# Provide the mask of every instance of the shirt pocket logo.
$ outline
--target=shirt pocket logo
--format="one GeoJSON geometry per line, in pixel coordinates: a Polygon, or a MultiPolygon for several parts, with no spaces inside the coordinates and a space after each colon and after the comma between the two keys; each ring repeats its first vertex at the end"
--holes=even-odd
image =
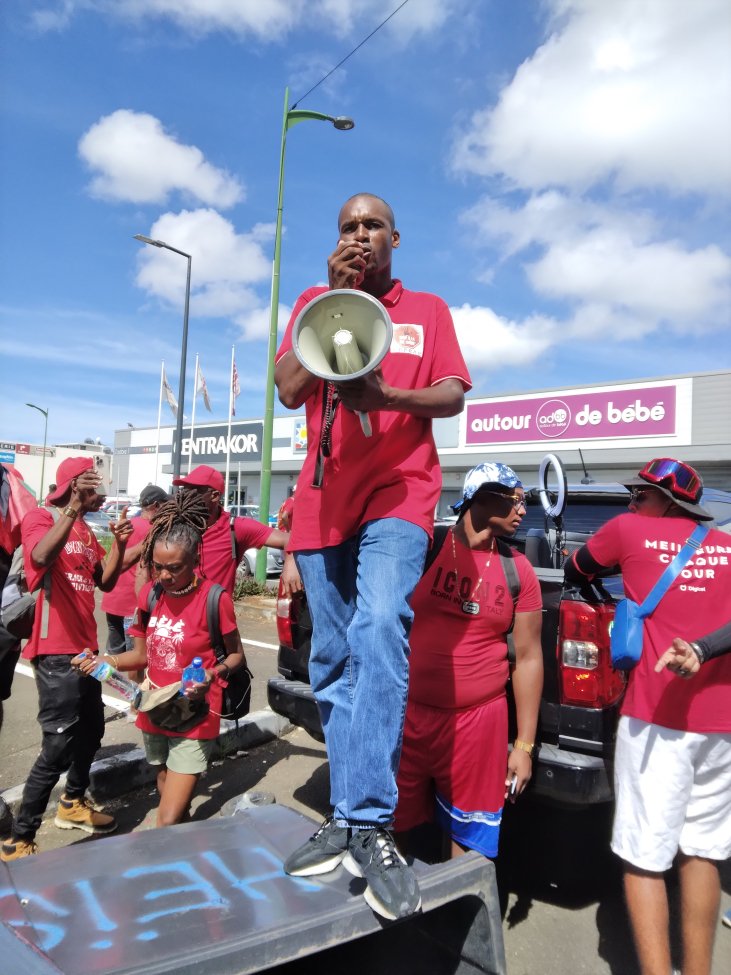
{"type": "Polygon", "coordinates": [[[399,324],[393,326],[393,334],[390,349],[391,353],[396,353],[412,355],[423,357],[424,351],[424,327],[420,324],[399,324]]]}

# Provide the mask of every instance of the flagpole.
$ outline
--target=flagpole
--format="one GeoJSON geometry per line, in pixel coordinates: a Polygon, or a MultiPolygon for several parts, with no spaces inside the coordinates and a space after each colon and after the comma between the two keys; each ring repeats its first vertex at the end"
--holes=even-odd
{"type": "Polygon", "coordinates": [[[191,428],[189,445],[188,468],[188,473],[190,475],[192,459],[192,448],[194,436],[195,413],[198,388],[199,355],[196,354],[195,364],[193,397],[191,421],[191,428]]]}
{"type": "Polygon", "coordinates": [[[159,453],[160,441],[161,419],[161,413],[163,393],[164,359],[161,364],[159,399],[157,422],[157,434],[155,458],[155,475],[153,483],[157,485],[159,469],[159,453]]]}
{"type": "Polygon", "coordinates": [[[223,500],[225,506],[228,502],[228,492],[230,465],[230,451],[228,448],[230,444],[231,432],[231,422],[234,405],[234,394],[233,389],[234,369],[235,347],[232,345],[229,391],[229,399],[228,422],[226,459],[225,476],[225,496],[223,500]]]}

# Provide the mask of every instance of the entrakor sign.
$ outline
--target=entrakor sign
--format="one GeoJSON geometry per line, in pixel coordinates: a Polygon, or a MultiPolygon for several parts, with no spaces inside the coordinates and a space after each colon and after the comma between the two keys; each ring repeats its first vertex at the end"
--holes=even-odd
{"type": "Polygon", "coordinates": [[[206,464],[225,463],[227,454],[231,461],[261,461],[262,422],[239,422],[232,425],[230,435],[226,424],[196,427],[191,438],[189,427],[183,429],[182,456],[187,458],[191,454],[193,465],[206,464]]]}
{"type": "Polygon", "coordinates": [[[465,444],[472,445],[501,443],[556,442],[576,440],[672,435],[676,434],[676,386],[672,384],[658,384],[607,390],[580,391],[576,393],[554,393],[539,397],[514,398],[467,404],[465,444]]]}

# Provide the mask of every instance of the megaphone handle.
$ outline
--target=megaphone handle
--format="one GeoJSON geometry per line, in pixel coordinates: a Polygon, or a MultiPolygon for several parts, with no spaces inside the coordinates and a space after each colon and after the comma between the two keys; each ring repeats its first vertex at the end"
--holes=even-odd
{"type": "Polygon", "coordinates": [[[372,429],[368,413],[366,412],[359,412],[358,414],[363,432],[366,437],[372,437],[372,429]]]}

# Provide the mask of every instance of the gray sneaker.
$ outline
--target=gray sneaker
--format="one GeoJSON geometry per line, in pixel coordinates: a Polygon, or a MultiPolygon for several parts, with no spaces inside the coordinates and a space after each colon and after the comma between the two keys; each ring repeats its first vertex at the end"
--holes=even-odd
{"type": "Polygon", "coordinates": [[[340,827],[335,824],[332,817],[328,817],[314,834],[299,848],[292,853],[284,863],[284,871],[289,875],[303,877],[325,874],[335,869],[345,857],[350,837],[350,830],[346,827],[340,827]]]}
{"type": "Polygon", "coordinates": [[[367,884],[364,897],[369,906],[379,915],[390,920],[406,917],[419,911],[421,907],[421,899],[415,872],[407,864],[397,849],[391,833],[384,828],[354,830],[343,865],[352,875],[365,878],[367,884]]]}

